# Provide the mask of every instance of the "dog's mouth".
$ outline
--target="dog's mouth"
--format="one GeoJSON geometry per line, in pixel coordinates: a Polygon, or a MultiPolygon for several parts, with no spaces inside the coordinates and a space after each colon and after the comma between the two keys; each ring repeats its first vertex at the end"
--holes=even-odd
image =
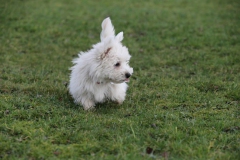
{"type": "Polygon", "coordinates": [[[130,81],[129,78],[125,78],[127,79],[117,80],[109,79],[110,82],[114,83],[118,83],[129,82],[130,81]]]}
{"type": "Polygon", "coordinates": [[[129,78],[127,78],[123,81],[125,82],[129,82],[129,78]]]}
{"type": "Polygon", "coordinates": [[[129,82],[129,78],[124,79],[119,81],[113,81],[113,80],[110,82],[117,83],[129,82]]]}

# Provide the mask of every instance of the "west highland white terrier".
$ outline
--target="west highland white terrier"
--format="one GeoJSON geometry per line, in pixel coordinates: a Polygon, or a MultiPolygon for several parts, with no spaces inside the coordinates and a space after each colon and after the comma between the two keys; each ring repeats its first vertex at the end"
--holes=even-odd
{"type": "Polygon", "coordinates": [[[101,42],[94,45],[92,49],[86,52],[80,52],[79,57],[73,60],[74,65],[71,69],[72,71],[70,77],[69,91],[75,101],[75,103],[83,105],[84,109],[87,110],[93,109],[96,103],[103,102],[107,99],[111,100],[116,101],[120,104],[125,100],[126,92],[128,86],[126,83],[129,79],[133,72],[133,68],[131,68],[128,63],[131,57],[126,47],[122,45],[121,41],[123,40],[123,32],[118,33],[115,37],[114,28],[109,17],[103,20],[102,25],[102,31],[100,35],[101,42]]]}

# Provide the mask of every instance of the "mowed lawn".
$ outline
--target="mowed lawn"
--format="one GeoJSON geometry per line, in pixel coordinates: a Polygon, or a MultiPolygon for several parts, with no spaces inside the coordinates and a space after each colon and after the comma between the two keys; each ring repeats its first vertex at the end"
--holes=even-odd
{"type": "Polygon", "coordinates": [[[232,0],[123,0],[119,1],[105,0],[44,0],[40,1],[22,0],[0,0],[0,159],[27,159],[31,160],[44,159],[125,159],[134,160],[145,159],[186,160],[201,159],[240,160],[240,0],[232,0]],[[134,69],[134,73],[130,81],[126,99],[121,106],[111,101],[96,106],[96,110],[91,112],[84,111],[82,106],[75,105],[67,90],[72,59],[76,57],[79,51],[85,51],[100,40],[101,24],[102,20],[108,16],[112,19],[116,32],[124,31],[124,37],[123,44],[127,46],[132,56],[130,64],[134,69]]]}

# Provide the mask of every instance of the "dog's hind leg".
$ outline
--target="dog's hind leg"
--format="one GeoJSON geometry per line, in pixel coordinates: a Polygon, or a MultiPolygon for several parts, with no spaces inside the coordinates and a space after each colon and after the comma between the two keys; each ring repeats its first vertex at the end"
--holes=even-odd
{"type": "Polygon", "coordinates": [[[94,108],[95,104],[93,101],[89,100],[85,100],[84,105],[83,103],[84,110],[93,110],[95,107],[94,108]]]}
{"type": "Polygon", "coordinates": [[[95,108],[94,105],[95,107],[95,103],[91,98],[90,100],[88,96],[82,96],[81,99],[80,103],[83,105],[84,110],[91,110],[95,108]]]}

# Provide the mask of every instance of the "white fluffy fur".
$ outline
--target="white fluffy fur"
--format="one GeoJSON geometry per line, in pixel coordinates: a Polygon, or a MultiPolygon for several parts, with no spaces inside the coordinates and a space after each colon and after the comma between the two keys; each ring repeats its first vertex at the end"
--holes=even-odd
{"type": "Polygon", "coordinates": [[[111,22],[110,18],[105,18],[102,23],[102,31],[100,36],[101,42],[94,45],[92,49],[86,52],[80,52],[79,57],[73,60],[74,66],[70,69],[72,70],[70,78],[69,90],[76,103],[83,105],[85,110],[93,109],[96,103],[100,102],[104,102],[104,100],[109,99],[116,101],[121,104],[125,100],[126,92],[128,85],[124,82],[128,82],[129,78],[132,74],[133,70],[128,64],[131,56],[130,56],[126,47],[122,45],[121,41],[123,40],[123,32],[121,32],[115,36],[114,28],[111,22]]]}

